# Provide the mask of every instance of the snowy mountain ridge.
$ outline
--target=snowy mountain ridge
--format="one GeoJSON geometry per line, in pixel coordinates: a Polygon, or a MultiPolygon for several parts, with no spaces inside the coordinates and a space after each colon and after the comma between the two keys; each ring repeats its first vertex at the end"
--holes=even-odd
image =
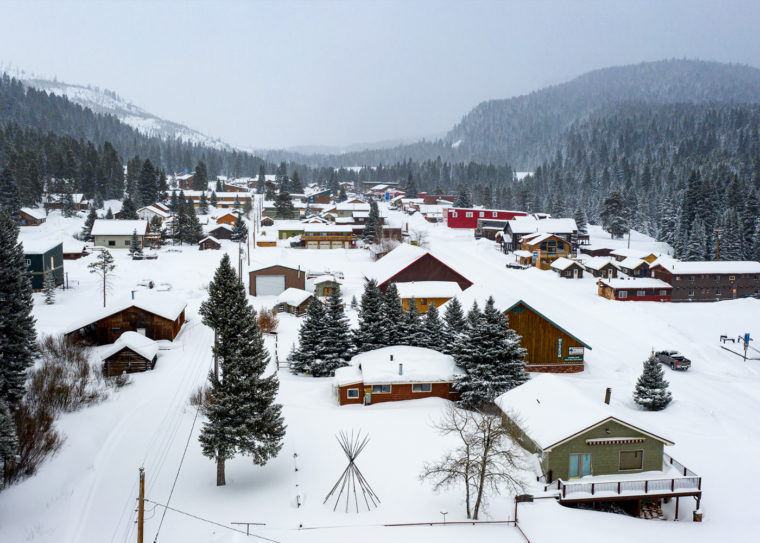
{"type": "Polygon", "coordinates": [[[161,118],[127,101],[114,92],[109,90],[96,87],[71,84],[54,80],[26,76],[20,73],[18,78],[26,85],[56,95],[65,97],[72,102],[90,109],[96,113],[113,115],[124,123],[149,137],[158,137],[162,139],[175,139],[186,143],[202,145],[221,150],[233,150],[232,146],[218,139],[214,138],[181,124],[161,118]]]}

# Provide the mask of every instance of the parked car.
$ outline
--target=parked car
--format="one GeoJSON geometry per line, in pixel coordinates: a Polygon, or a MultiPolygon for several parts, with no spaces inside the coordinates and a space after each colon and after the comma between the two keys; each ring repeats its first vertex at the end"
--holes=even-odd
{"type": "Polygon", "coordinates": [[[525,270],[530,268],[532,266],[524,265],[520,264],[516,262],[508,262],[507,264],[506,262],[506,267],[510,269],[516,269],[525,270]]]}
{"type": "Polygon", "coordinates": [[[688,370],[691,366],[691,361],[682,355],[681,352],[670,350],[656,352],[655,355],[656,359],[662,364],[669,365],[672,370],[688,370]]]}

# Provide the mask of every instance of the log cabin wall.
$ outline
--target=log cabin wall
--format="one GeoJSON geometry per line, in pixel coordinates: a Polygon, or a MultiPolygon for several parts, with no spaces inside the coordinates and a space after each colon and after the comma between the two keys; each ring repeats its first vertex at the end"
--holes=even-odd
{"type": "Polygon", "coordinates": [[[154,369],[157,357],[154,356],[152,360],[149,360],[136,353],[127,347],[125,348],[104,360],[103,367],[103,372],[106,377],[122,375],[123,372],[129,373],[142,372],[154,369]]]}
{"type": "Polygon", "coordinates": [[[133,306],[96,322],[96,336],[98,344],[103,345],[113,343],[126,331],[137,331],[144,328],[146,337],[155,340],[165,339],[173,341],[185,320],[185,314],[184,309],[176,320],[172,321],[133,306]]]}

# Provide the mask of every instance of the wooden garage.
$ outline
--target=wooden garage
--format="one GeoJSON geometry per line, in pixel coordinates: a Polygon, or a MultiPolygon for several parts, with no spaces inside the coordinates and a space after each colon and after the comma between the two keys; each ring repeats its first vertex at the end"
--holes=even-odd
{"type": "Polygon", "coordinates": [[[123,299],[110,303],[104,308],[94,310],[91,315],[71,325],[65,332],[66,337],[79,338],[97,345],[113,344],[126,331],[136,332],[152,340],[174,340],[185,321],[185,302],[170,295],[148,291],[135,292],[135,297],[123,299]]]}
{"type": "Polygon", "coordinates": [[[105,347],[101,354],[103,372],[105,376],[116,376],[126,373],[142,372],[154,369],[157,360],[158,346],[156,342],[136,332],[125,332],[112,345],[105,347]]]}
{"type": "Polygon", "coordinates": [[[273,265],[255,269],[249,273],[249,291],[252,296],[277,296],[284,292],[287,288],[294,288],[305,290],[305,272],[298,268],[292,268],[280,265],[273,265]]]}
{"type": "Polygon", "coordinates": [[[221,249],[221,244],[217,239],[212,236],[207,236],[199,242],[199,250],[203,251],[204,250],[217,250],[221,249]]]}

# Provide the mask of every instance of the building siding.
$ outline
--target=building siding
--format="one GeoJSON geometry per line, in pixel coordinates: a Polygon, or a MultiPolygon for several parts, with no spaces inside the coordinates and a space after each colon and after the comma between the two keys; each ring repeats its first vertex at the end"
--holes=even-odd
{"type": "Polygon", "coordinates": [[[256,285],[255,277],[259,276],[278,275],[285,275],[285,289],[290,288],[297,288],[305,291],[305,271],[286,267],[284,266],[275,265],[264,269],[253,271],[249,273],[249,292],[252,296],[256,296],[256,285]]]}
{"type": "MultiPolygon", "coordinates": [[[[391,393],[380,393],[370,394],[370,405],[380,403],[435,397],[446,399],[453,401],[459,401],[459,394],[453,390],[451,383],[446,382],[444,383],[431,383],[431,392],[412,392],[412,384],[408,383],[402,384],[391,384],[391,393]]],[[[372,383],[358,383],[339,387],[338,392],[339,405],[354,404],[363,404],[365,400],[365,388],[371,389],[372,383]],[[348,389],[359,388],[359,398],[348,398],[348,389]]]]}
{"type": "Polygon", "coordinates": [[[428,253],[424,255],[407,267],[399,271],[393,276],[378,286],[384,292],[388,285],[394,282],[399,283],[404,282],[427,281],[446,281],[457,282],[462,290],[469,288],[473,284],[469,280],[444,264],[428,253]]]}

